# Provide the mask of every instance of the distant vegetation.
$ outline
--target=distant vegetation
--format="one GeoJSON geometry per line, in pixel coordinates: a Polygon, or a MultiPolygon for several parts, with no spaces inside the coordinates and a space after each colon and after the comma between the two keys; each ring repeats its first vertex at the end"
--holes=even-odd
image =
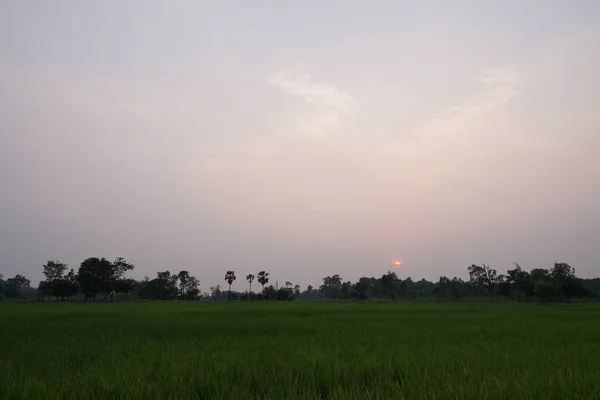
{"type": "Polygon", "coordinates": [[[121,257],[113,261],[94,257],[83,260],[77,272],[59,261],[50,260],[41,268],[45,278],[36,288],[32,288],[28,279],[21,274],[3,281],[0,274],[0,298],[12,299],[25,298],[64,300],[107,301],[135,299],[142,300],[222,300],[257,301],[324,300],[410,299],[427,298],[442,300],[453,300],[481,298],[492,301],[510,299],[521,301],[566,302],[576,298],[600,298],[600,278],[588,279],[577,278],[573,267],[565,263],[555,263],[551,269],[534,269],[527,271],[516,264],[503,275],[487,265],[472,265],[467,268],[470,279],[466,281],[456,277],[450,278],[443,276],[435,283],[424,279],[414,281],[409,277],[402,279],[394,272],[390,271],[380,277],[362,277],[356,282],[346,281],[338,274],[324,277],[320,286],[316,287],[310,285],[304,289],[289,281],[274,285],[269,273],[265,271],[247,275],[248,291],[232,291],[231,286],[237,280],[236,271],[227,271],[223,277],[228,290],[222,290],[220,285],[210,287],[210,291],[201,293],[199,279],[184,270],[174,274],[169,271],[158,272],[154,279],[147,277],[138,281],[124,276],[136,267],[121,257]],[[256,280],[260,287],[258,292],[252,292],[252,283],[256,280]]]}

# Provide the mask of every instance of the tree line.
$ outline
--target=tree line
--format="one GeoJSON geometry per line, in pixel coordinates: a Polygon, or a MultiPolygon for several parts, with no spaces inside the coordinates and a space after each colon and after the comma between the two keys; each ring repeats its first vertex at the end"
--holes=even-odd
{"type": "Polygon", "coordinates": [[[132,299],[147,300],[206,300],[277,301],[334,299],[343,300],[434,298],[440,300],[458,300],[467,298],[508,299],[523,301],[535,300],[564,302],[576,298],[600,298],[600,278],[588,279],[577,278],[573,267],[565,263],[556,263],[549,269],[538,268],[527,271],[517,264],[503,275],[488,265],[472,265],[467,268],[469,279],[441,276],[437,282],[425,280],[414,281],[409,277],[402,279],[392,270],[379,277],[362,277],[356,282],[346,281],[338,274],[323,278],[320,287],[307,286],[305,290],[287,280],[280,288],[278,283],[269,285],[271,275],[265,271],[246,275],[247,289],[242,292],[232,290],[232,285],[238,279],[234,270],[226,271],[224,278],[228,290],[222,290],[220,285],[211,286],[209,292],[200,293],[200,280],[185,270],[174,273],[167,271],[158,272],[155,278],[144,277],[141,281],[125,277],[126,273],[133,270],[135,266],[119,256],[113,262],[103,258],[92,257],[84,260],[76,271],[66,264],[51,259],[42,266],[43,279],[36,288],[32,288],[29,280],[20,274],[6,280],[0,274],[0,298],[26,298],[93,301],[98,300],[107,301],[132,299]],[[260,286],[260,291],[253,292],[252,285],[255,280],[260,286]]]}

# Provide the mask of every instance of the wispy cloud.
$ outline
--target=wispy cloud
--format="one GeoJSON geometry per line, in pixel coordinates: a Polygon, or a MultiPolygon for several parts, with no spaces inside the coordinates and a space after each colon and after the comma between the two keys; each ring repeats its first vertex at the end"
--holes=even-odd
{"type": "Polygon", "coordinates": [[[271,76],[268,81],[273,85],[278,87],[287,93],[295,97],[300,99],[308,105],[312,106],[309,112],[310,114],[308,118],[305,114],[300,118],[299,129],[317,135],[321,135],[326,134],[337,128],[341,121],[343,115],[355,108],[357,103],[352,96],[339,89],[336,85],[317,82],[307,73],[291,71],[284,71],[271,76]]]}
{"type": "Polygon", "coordinates": [[[437,136],[458,133],[467,128],[470,123],[502,107],[511,100],[519,95],[520,87],[520,81],[518,72],[515,66],[509,65],[485,71],[474,78],[477,86],[477,92],[460,104],[447,108],[432,116],[418,126],[416,130],[418,134],[437,136]]]}

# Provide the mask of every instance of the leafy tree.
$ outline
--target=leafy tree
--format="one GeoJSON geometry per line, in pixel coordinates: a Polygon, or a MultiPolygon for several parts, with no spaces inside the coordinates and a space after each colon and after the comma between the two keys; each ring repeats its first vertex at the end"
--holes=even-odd
{"type": "Polygon", "coordinates": [[[277,291],[273,285],[269,285],[263,289],[262,295],[265,300],[276,300],[277,296],[277,291]]]}
{"type": "Polygon", "coordinates": [[[515,268],[507,271],[506,282],[509,286],[509,295],[513,297],[519,298],[523,296],[530,296],[533,294],[534,284],[531,277],[530,273],[521,269],[520,265],[517,263],[515,263],[515,268]]]}
{"type": "Polygon", "coordinates": [[[536,268],[538,269],[532,269],[530,272],[530,276],[533,283],[534,284],[536,284],[541,281],[550,279],[550,273],[548,270],[544,269],[536,268]]]}
{"type": "Polygon", "coordinates": [[[200,281],[194,276],[190,276],[190,277],[187,282],[186,291],[186,297],[185,295],[186,300],[197,300],[200,294],[200,287],[199,289],[200,281]]]}
{"type": "Polygon", "coordinates": [[[396,273],[391,271],[389,271],[381,277],[381,282],[383,286],[385,292],[385,296],[390,299],[395,297],[395,285],[399,280],[399,279],[396,273]]]}
{"type": "Polygon", "coordinates": [[[231,287],[232,283],[236,280],[235,272],[233,271],[227,271],[225,275],[225,281],[228,283],[229,287],[229,300],[231,300],[231,287]]]}
{"type": "Polygon", "coordinates": [[[482,267],[474,264],[468,267],[471,283],[487,290],[491,297],[491,301],[493,302],[498,286],[504,279],[504,275],[498,275],[496,270],[491,268],[489,265],[482,264],[482,267]]]}
{"type": "Polygon", "coordinates": [[[333,299],[337,299],[341,297],[342,278],[337,274],[323,278],[323,283],[320,288],[320,291],[327,297],[333,299]]]}
{"type": "Polygon", "coordinates": [[[557,298],[558,297],[563,300],[569,301],[570,298],[577,297],[583,297],[588,293],[579,278],[578,280],[575,273],[575,269],[568,264],[564,263],[554,263],[553,267],[550,271],[550,276],[555,285],[557,298]]]}
{"type": "Polygon", "coordinates": [[[252,283],[255,278],[256,277],[252,274],[248,274],[246,277],[246,279],[249,283],[249,295],[251,298],[252,288],[251,290],[252,283]]]}
{"type": "Polygon", "coordinates": [[[269,281],[269,276],[270,274],[264,271],[260,271],[257,275],[257,279],[260,284],[261,284],[263,292],[264,292],[265,286],[269,281]]]}
{"type": "Polygon", "coordinates": [[[51,285],[47,282],[43,280],[39,282],[37,290],[38,300],[43,300],[48,296],[52,296],[52,289],[51,285]]]}
{"type": "Polygon", "coordinates": [[[359,279],[359,281],[354,285],[356,291],[358,295],[358,300],[363,300],[367,299],[367,291],[369,287],[369,279],[364,277],[363,277],[359,279]]]}
{"type": "Polygon", "coordinates": [[[178,284],[178,275],[172,274],[168,271],[158,272],[157,277],[154,281],[157,288],[159,292],[159,299],[164,300],[173,300],[177,298],[179,293],[178,284]]]}
{"type": "Polygon", "coordinates": [[[63,278],[64,273],[68,268],[67,264],[62,263],[54,260],[49,260],[43,267],[43,273],[47,282],[51,284],[56,281],[63,278]]]}
{"type": "Polygon", "coordinates": [[[103,292],[107,293],[111,291],[111,283],[112,269],[110,261],[109,261],[104,258],[91,257],[83,261],[81,264],[77,274],[77,280],[85,297],[85,300],[91,299],[93,302],[98,293],[103,292]]]}
{"type": "Polygon", "coordinates": [[[220,285],[215,285],[217,286],[210,287],[211,293],[211,295],[215,301],[219,296],[220,298],[221,292],[220,285]]]}
{"type": "Polygon", "coordinates": [[[72,268],[66,276],[53,280],[49,287],[52,295],[58,299],[64,300],[68,297],[70,299],[78,294],[79,288],[78,283],[76,279],[76,274],[72,268]]]}
{"type": "Polygon", "coordinates": [[[10,278],[6,280],[5,287],[3,290],[7,298],[17,298],[22,297],[23,293],[22,294],[23,289],[27,289],[30,288],[30,281],[22,275],[18,274],[14,278],[10,278]]]}
{"type": "Polygon", "coordinates": [[[544,302],[551,300],[555,296],[557,289],[556,284],[550,280],[544,279],[536,282],[534,288],[534,293],[544,302]]]}
{"type": "Polygon", "coordinates": [[[114,283],[114,291],[116,294],[120,294],[124,297],[122,298],[127,298],[128,294],[134,291],[136,285],[136,281],[132,279],[117,279],[114,283]]]}

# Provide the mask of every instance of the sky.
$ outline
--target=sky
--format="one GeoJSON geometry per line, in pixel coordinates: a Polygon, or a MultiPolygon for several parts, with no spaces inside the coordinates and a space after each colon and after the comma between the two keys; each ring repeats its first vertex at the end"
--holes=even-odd
{"type": "Polygon", "coordinates": [[[414,1],[391,0],[219,1],[87,0],[5,0],[0,3],[0,273],[9,276],[20,273],[37,283],[43,263],[54,258],[76,269],[85,257],[125,258],[136,265],[132,277],[155,276],[156,272],[187,270],[200,279],[202,291],[221,283],[227,270],[234,269],[239,277],[233,288],[243,290],[245,274],[268,270],[273,281],[318,285],[324,276],[338,274],[352,282],[362,276],[380,276],[391,268],[402,278],[437,280],[442,275],[466,278],[468,265],[486,263],[503,273],[517,262],[524,268],[550,268],[555,261],[571,263],[580,277],[600,276],[600,156],[600,2],[594,0],[414,1]]]}

